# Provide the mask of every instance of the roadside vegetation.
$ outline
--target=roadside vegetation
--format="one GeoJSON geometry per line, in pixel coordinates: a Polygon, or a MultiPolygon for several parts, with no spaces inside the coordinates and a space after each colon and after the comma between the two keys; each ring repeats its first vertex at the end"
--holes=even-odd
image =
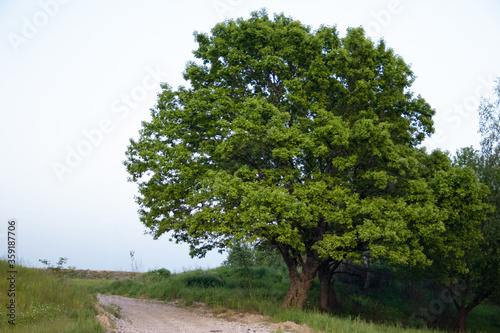
{"type": "MultiPolygon", "coordinates": [[[[230,254],[224,266],[213,269],[189,271],[172,275],[164,269],[136,275],[131,278],[112,280],[102,279],[97,276],[93,279],[72,278],[75,285],[91,293],[106,293],[138,298],[143,297],[168,301],[178,301],[181,305],[190,306],[202,301],[220,315],[229,314],[235,311],[256,313],[271,317],[272,321],[281,322],[292,321],[298,324],[306,324],[317,331],[332,332],[447,332],[452,331],[458,315],[453,304],[446,304],[442,310],[435,308],[442,290],[426,281],[406,281],[395,268],[373,264],[371,272],[369,289],[363,290],[365,276],[356,271],[359,267],[355,264],[345,265],[334,275],[333,282],[339,306],[328,313],[319,309],[321,291],[318,279],[314,281],[311,291],[303,309],[285,309],[281,306],[282,300],[288,291],[289,281],[286,265],[279,265],[280,258],[271,254],[257,258],[252,253],[258,252],[247,246],[240,246],[239,251],[250,251],[246,257],[247,266],[238,266],[237,260],[241,255],[230,254]],[[259,266],[259,260],[266,260],[266,266],[259,266]],[[421,318],[426,316],[428,320],[424,322],[421,318]]],[[[500,328],[500,307],[492,302],[485,302],[474,309],[469,316],[467,332],[498,332],[500,328]]]]}
{"type": "MultiPolygon", "coordinates": [[[[32,268],[16,266],[15,301],[16,306],[15,311],[16,316],[15,325],[8,324],[8,310],[6,306],[12,298],[4,291],[8,290],[10,283],[7,278],[0,279],[0,317],[0,332],[12,332],[50,333],[59,332],[72,333],[104,332],[94,317],[98,314],[93,305],[96,300],[95,296],[89,295],[84,289],[75,287],[63,274],[57,274],[55,270],[46,271],[32,268]]],[[[0,260],[0,272],[8,273],[9,267],[6,261],[0,260]]]]}
{"type": "MultiPolygon", "coordinates": [[[[351,263],[340,266],[331,281],[338,302],[331,312],[320,311],[321,290],[319,280],[315,280],[303,309],[284,309],[281,304],[290,284],[287,269],[279,255],[271,250],[256,248],[248,244],[240,244],[231,251],[223,266],[205,271],[201,269],[173,274],[166,269],[159,269],[145,273],[78,270],[50,267],[46,270],[18,267],[16,278],[16,326],[8,324],[6,318],[6,308],[2,306],[0,332],[104,332],[95,319],[97,313],[93,305],[97,293],[103,293],[178,302],[187,307],[202,301],[215,312],[224,317],[236,312],[258,313],[269,317],[276,322],[290,321],[308,326],[320,332],[412,332],[419,333],[452,331],[458,315],[453,304],[441,302],[443,290],[424,279],[411,279],[396,267],[373,262],[368,275],[363,270],[364,265],[351,263]],[[368,288],[365,280],[369,277],[368,288]]],[[[491,299],[478,306],[468,315],[468,332],[498,332],[500,328],[500,299],[491,299]]],[[[6,293],[0,293],[0,304],[7,304],[9,300],[6,293]]],[[[8,279],[1,279],[0,285],[1,290],[7,290],[8,279]]],[[[9,269],[6,261],[0,261],[0,269],[5,272],[9,269]]]]}

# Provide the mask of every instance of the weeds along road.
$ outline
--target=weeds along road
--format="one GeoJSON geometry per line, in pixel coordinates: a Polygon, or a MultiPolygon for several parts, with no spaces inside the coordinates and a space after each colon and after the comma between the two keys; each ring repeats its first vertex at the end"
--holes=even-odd
{"type": "Polygon", "coordinates": [[[194,333],[226,332],[229,333],[269,333],[278,331],[294,333],[295,332],[309,332],[310,330],[305,327],[292,323],[271,324],[262,322],[265,317],[249,314],[236,316],[231,316],[226,320],[217,317],[209,311],[202,307],[198,308],[189,309],[177,307],[174,303],[167,303],[159,301],[129,298],[120,296],[99,294],[98,297],[100,305],[106,307],[117,305],[122,309],[119,310],[120,318],[118,319],[109,314],[106,316],[116,323],[114,331],[110,329],[110,332],[123,333],[153,333],[168,332],[177,333],[181,332],[194,333]]]}

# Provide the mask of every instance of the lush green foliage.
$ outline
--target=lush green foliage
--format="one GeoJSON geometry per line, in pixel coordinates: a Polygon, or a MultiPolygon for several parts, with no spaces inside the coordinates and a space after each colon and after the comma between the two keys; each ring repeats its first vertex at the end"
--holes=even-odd
{"type": "MultiPolygon", "coordinates": [[[[211,35],[195,34],[200,47],[194,53],[204,64],[190,62],[184,75],[193,88],[174,91],[165,86],[152,113],[153,120],[144,124],[139,141],[132,141],[127,153],[126,165],[133,181],[139,182],[141,219],[157,237],[170,230],[176,240],[190,242],[194,253],[225,244],[234,238],[260,237],[288,248],[294,255],[317,248],[325,255],[349,256],[360,243],[373,245],[373,255],[383,255],[410,237],[407,220],[412,218],[413,207],[393,198],[387,190],[398,185],[397,181],[411,164],[409,146],[419,143],[432,129],[431,115],[435,112],[419,97],[414,98],[408,90],[413,80],[413,74],[405,63],[382,43],[375,45],[365,37],[362,29],[349,29],[346,38],[339,38],[335,28],[323,27],[314,33],[298,22],[278,15],[273,22],[264,14],[254,13],[250,20],[227,21],[216,26],[211,35]],[[386,189],[384,197],[378,194],[386,189]]],[[[417,256],[395,256],[404,260],[416,260],[417,256]]],[[[410,246],[397,250],[409,254],[410,246]]]]}
{"type": "Polygon", "coordinates": [[[488,189],[484,184],[480,183],[478,177],[471,168],[464,166],[452,165],[448,156],[439,152],[435,152],[429,156],[428,162],[424,166],[424,171],[429,179],[428,183],[434,194],[434,198],[437,202],[445,229],[444,233],[428,237],[424,243],[426,256],[434,261],[431,269],[432,275],[437,279],[442,278],[448,281],[450,277],[449,271],[464,272],[468,269],[464,260],[465,253],[476,245],[482,236],[481,231],[481,225],[492,208],[487,202],[488,189]]]}
{"type": "MultiPolygon", "coordinates": [[[[5,305],[10,301],[6,292],[9,281],[5,278],[0,279],[0,304],[2,304],[0,311],[0,332],[35,332],[39,333],[68,332],[82,333],[95,332],[102,332],[102,328],[95,319],[97,312],[93,306],[95,298],[88,295],[86,291],[73,286],[59,275],[52,274],[36,269],[17,266],[16,295],[16,312],[17,318],[15,326],[7,323],[7,310],[5,305]]],[[[7,262],[2,260],[0,264],[0,271],[5,272],[9,271],[7,262]]]]}
{"type": "Polygon", "coordinates": [[[183,76],[191,85],[174,90],[165,84],[148,123],[144,121],[139,140],[131,140],[125,163],[132,180],[139,185],[140,219],[156,238],[169,231],[175,241],[190,243],[192,255],[200,255],[215,247],[223,248],[243,239],[263,241],[279,249],[289,269],[292,287],[283,305],[301,307],[319,266],[331,260],[358,259],[368,250],[371,257],[409,264],[427,263],[422,246],[423,239],[444,231],[443,218],[426,183],[417,172],[423,153],[415,148],[433,129],[432,117],[434,112],[424,99],[410,91],[414,76],[408,65],[381,41],[377,44],[366,38],[362,28],[348,29],[345,37],[340,37],[334,27],[322,26],[316,31],[280,14],[271,19],[265,12],[255,13],[247,20],[226,21],[215,26],[210,34],[194,33],[199,48],[193,52],[198,61],[189,62],[183,76]]]}

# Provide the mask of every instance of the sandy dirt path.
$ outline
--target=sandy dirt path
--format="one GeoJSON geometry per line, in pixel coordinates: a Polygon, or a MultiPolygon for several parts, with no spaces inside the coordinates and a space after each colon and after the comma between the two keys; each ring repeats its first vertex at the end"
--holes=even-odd
{"type": "Polygon", "coordinates": [[[218,318],[210,311],[203,307],[197,308],[182,308],[173,303],[168,303],[152,300],[137,299],[112,295],[103,295],[99,294],[98,298],[101,305],[110,306],[116,305],[121,307],[119,320],[108,313],[107,317],[115,322],[114,333],[158,333],[163,332],[213,333],[217,332],[224,333],[268,333],[275,332],[279,329],[283,332],[310,332],[306,327],[291,323],[271,324],[265,321],[265,317],[254,315],[231,316],[227,319],[218,318]]]}

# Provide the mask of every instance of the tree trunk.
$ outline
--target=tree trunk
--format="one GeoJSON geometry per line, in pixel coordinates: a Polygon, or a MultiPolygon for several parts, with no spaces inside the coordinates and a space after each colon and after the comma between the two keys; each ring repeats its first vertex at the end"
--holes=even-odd
{"type": "Polygon", "coordinates": [[[468,315],[472,309],[473,309],[480,304],[483,300],[489,296],[490,295],[484,294],[486,295],[479,296],[474,299],[467,305],[466,304],[464,299],[460,304],[454,300],[455,305],[457,308],[459,313],[459,317],[456,331],[459,332],[464,332],[464,331],[466,327],[466,320],[468,315]]]}
{"type": "Polygon", "coordinates": [[[316,275],[317,269],[306,271],[305,272],[303,268],[301,275],[296,271],[294,272],[295,274],[290,273],[290,288],[288,292],[282,305],[282,307],[287,308],[291,308],[302,309],[307,299],[308,294],[311,287],[314,279],[316,275]]]}
{"type": "Polygon", "coordinates": [[[278,244],[278,248],[281,252],[288,269],[290,281],[290,288],[281,307],[292,308],[302,309],[307,299],[308,294],[318,270],[319,266],[319,262],[315,259],[314,254],[301,258],[293,257],[290,252],[288,246],[282,244],[278,244]],[[298,268],[301,267],[301,274],[299,274],[298,268]]]}
{"type": "Polygon", "coordinates": [[[329,312],[334,308],[338,308],[339,306],[333,286],[331,279],[335,271],[339,264],[337,263],[332,265],[328,263],[321,266],[318,271],[318,277],[320,282],[321,292],[321,301],[320,306],[321,310],[329,312]]]}
{"type": "Polygon", "coordinates": [[[467,314],[468,314],[466,310],[467,309],[460,309],[459,312],[459,317],[456,331],[459,332],[465,332],[467,314]]]}

